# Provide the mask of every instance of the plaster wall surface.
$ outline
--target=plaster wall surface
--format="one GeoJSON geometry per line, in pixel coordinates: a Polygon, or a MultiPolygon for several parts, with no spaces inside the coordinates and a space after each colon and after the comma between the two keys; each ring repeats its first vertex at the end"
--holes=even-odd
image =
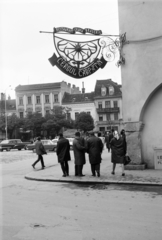
{"type": "Polygon", "coordinates": [[[161,83],[162,69],[161,65],[162,59],[162,30],[161,26],[162,20],[162,1],[157,0],[135,1],[131,0],[127,1],[122,0],[118,0],[119,21],[119,25],[120,33],[121,34],[126,32],[126,39],[130,43],[125,44],[123,48],[123,52],[126,62],[121,68],[122,89],[123,97],[123,121],[139,121],[141,110],[146,100],[152,91],[161,83]],[[134,41],[136,40],[151,39],[152,40],[142,41],[134,41]],[[161,36],[161,38],[156,38],[157,36],[161,36]]]}
{"type": "Polygon", "coordinates": [[[161,132],[162,126],[162,85],[161,83],[159,90],[158,88],[148,102],[144,110],[143,115],[142,122],[143,120],[144,126],[143,130],[141,133],[142,157],[143,161],[146,163],[149,168],[154,168],[154,161],[152,161],[154,157],[154,148],[161,148],[161,152],[162,150],[162,130],[161,132]]]}

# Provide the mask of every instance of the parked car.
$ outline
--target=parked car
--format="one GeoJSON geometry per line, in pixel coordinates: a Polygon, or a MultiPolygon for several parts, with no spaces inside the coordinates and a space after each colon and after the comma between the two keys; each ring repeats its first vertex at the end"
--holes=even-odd
{"type": "Polygon", "coordinates": [[[5,151],[10,151],[12,149],[19,149],[17,150],[25,149],[26,151],[26,144],[24,143],[19,139],[6,139],[8,140],[3,140],[0,144],[0,151],[7,150],[5,151]]]}
{"type": "Polygon", "coordinates": [[[65,138],[69,140],[70,145],[70,149],[73,150],[73,142],[74,138],[65,138]]]}
{"type": "MultiPolygon", "coordinates": [[[[50,140],[41,140],[41,141],[45,148],[45,150],[50,151],[54,151],[55,150],[55,146],[53,142],[50,140]]],[[[27,150],[33,150],[34,153],[35,149],[35,143],[37,142],[36,140],[33,144],[29,144],[26,146],[27,150]]]]}
{"type": "Polygon", "coordinates": [[[53,139],[52,141],[54,144],[54,151],[56,151],[57,145],[57,143],[59,139],[57,138],[53,139]]]}

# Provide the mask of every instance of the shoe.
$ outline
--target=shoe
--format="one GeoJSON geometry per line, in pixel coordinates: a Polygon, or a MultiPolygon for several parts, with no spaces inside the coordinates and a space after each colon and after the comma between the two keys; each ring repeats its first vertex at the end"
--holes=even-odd
{"type": "Polygon", "coordinates": [[[91,175],[95,177],[97,175],[93,174],[91,175]]]}
{"type": "Polygon", "coordinates": [[[35,169],[35,166],[32,164],[33,169],[35,169]]]}
{"type": "Polygon", "coordinates": [[[66,174],[63,174],[62,177],[66,177],[66,174]]]}
{"type": "Polygon", "coordinates": [[[97,171],[97,176],[100,177],[100,173],[98,172],[97,171]]]}
{"type": "Polygon", "coordinates": [[[114,175],[115,175],[115,172],[112,171],[111,174],[114,175]]]}
{"type": "Polygon", "coordinates": [[[80,177],[84,177],[86,175],[80,174],[82,175],[77,175],[80,177]]]}
{"type": "Polygon", "coordinates": [[[125,176],[125,173],[122,173],[122,176],[125,176]]]}
{"type": "Polygon", "coordinates": [[[42,168],[42,171],[45,167],[44,165],[42,168]]]}

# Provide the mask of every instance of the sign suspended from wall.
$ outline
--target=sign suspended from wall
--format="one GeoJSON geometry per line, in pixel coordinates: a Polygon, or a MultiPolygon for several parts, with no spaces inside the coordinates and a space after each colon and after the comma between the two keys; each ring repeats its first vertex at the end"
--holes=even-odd
{"type": "Polygon", "coordinates": [[[116,64],[118,66],[125,63],[125,59],[123,57],[121,53],[122,47],[126,39],[126,34],[118,35],[102,35],[102,30],[95,30],[87,28],[84,29],[80,28],[74,28],[72,29],[64,27],[60,27],[58,28],[54,28],[53,32],[53,36],[55,51],[51,58],[49,60],[52,66],[56,66],[63,72],[71,77],[76,78],[82,78],[87,77],[94,73],[98,70],[104,68],[107,62],[111,62],[117,59],[116,64]],[[56,34],[66,34],[70,35],[71,40],[56,36],[56,34]],[[86,37],[88,36],[93,36],[93,40],[86,41],[87,40],[86,37]],[[79,36],[83,38],[84,35],[85,41],[79,41],[78,42],[79,36]],[[74,41],[72,38],[77,35],[77,41],[74,41]]]}

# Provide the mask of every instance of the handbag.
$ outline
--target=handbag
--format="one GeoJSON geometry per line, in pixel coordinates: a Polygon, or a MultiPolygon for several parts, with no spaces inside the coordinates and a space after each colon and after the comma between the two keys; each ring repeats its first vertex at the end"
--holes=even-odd
{"type": "Polygon", "coordinates": [[[124,156],[124,165],[128,165],[131,161],[130,157],[128,156],[124,156]]]}

